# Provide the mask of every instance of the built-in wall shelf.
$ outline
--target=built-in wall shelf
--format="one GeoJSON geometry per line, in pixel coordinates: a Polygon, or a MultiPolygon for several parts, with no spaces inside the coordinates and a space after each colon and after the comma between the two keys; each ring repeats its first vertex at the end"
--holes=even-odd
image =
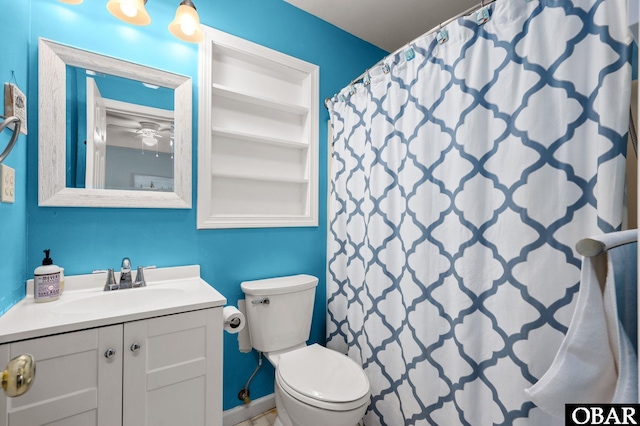
{"type": "Polygon", "coordinates": [[[292,140],[282,139],[253,134],[246,132],[221,128],[217,127],[212,127],[212,137],[226,138],[244,141],[248,141],[276,146],[287,147],[297,149],[307,149],[309,145],[303,142],[292,140]]]}
{"type": "Polygon", "coordinates": [[[249,104],[253,106],[257,106],[269,109],[273,109],[288,113],[295,115],[306,116],[309,111],[308,107],[291,103],[277,99],[265,97],[235,89],[225,86],[217,84],[212,84],[212,95],[226,98],[249,104]]]}
{"type": "Polygon", "coordinates": [[[298,226],[318,226],[318,86],[319,70],[317,66],[205,26],[205,39],[200,48],[198,173],[197,225],[199,229],[298,226]]]}
{"type": "Polygon", "coordinates": [[[215,178],[237,179],[259,181],[263,182],[282,183],[287,183],[308,184],[309,180],[305,178],[286,177],[259,175],[253,175],[238,173],[219,173],[213,172],[212,175],[215,178]]]}

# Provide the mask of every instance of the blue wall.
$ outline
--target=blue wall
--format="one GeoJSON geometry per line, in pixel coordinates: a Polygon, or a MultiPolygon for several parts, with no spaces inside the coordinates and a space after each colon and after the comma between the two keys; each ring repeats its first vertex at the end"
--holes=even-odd
{"type": "MultiPolygon", "coordinates": [[[[16,170],[16,181],[15,204],[0,203],[0,274],[0,315],[25,296],[25,278],[27,257],[27,136],[21,135],[11,153],[2,163],[16,170]]],[[[27,63],[29,16],[30,5],[28,1],[18,1],[5,3],[0,17],[0,40],[5,40],[0,58],[0,83],[13,82],[27,95],[27,63]]],[[[4,151],[12,135],[10,129],[5,129],[0,135],[0,152],[4,151]]],[[[27,97],[27,110],[37,108],[37,99],[27,97]]],[[[0,91],[4,100],[4,88],[2,84],[0,91]]],[[[0,102],[0,112],[3,108],[5,102],[0,102]]],[[[30,134],[36,128],[29,125],[30,134]]]]}
{"type": "MultiPolygon", "coordinates": [[[[189,210],[137,209],[43,208],[37,207],[37,112],[35,107],[39,89],[37,83],[37,39],[43,37],[81,48],[189,76],[194,82],[193,152],[197,152],[197,114],[198,46],[177,41],[166,31],[178,4],[177,0],[152,0],[146,7],[153,21],[150,26],[139,28],[122,23],[107,13],[105,0],[88,0],[76,7],[51,0],[31,0],[28,64],[29,69],[30,129],[27,157],[29,167],[25,173],[25,142],[12,160],[22,162],[19,173],[27,175],[28,245],[25,268],[24,241],[16,253],[4,248],[3,264],[8,257],[16,257],[10,264],[14,283],[22,283],[40,263],[43,248],[51,248],[54,261],[69,275],[118,266],[123,256],[130,256],[133,264],[165,266],[201,264],[202,277],[227,297],[232,306],[242,297],[240,281],[307,272],[320,277],[314,313],[311,342],[325,342],[325,297],[327,154],[327,110],[320,104],[320,226],[307,228],[196,230],[196,209],[189,210]]],[[[299,10],[280,0],[195,0],[196,6],[204,24],[302,59],[320,66],[320,100],[332,95],[383,56],[385,52],[299,10]]],[[[239,354],[235,336],[224,334],[224,408],[228,409],[240,404],[237,395],[256,365],[257,354],[239,354]]],[[[273,370],[268,364],[252,383],[250,396],[257,398],[273,392],[273,370]]],[[[14,241],[24,237],[25,210],[15,205],[9,223],[14,241]]],[[[25,25],[14,22],[14,17],[8,27],[20,34],[22,45],[26,44],[25,25]]],[[[23,83],[27,59],[22,52],[15,52],[14,56],[22,67],[20,76],[23,83]]],[[[194,154],[193,195],[196,200],[196,159],[194,154]]],[[[11,297],[11,290],[3,287],[1,297],[11,297]]],[[[3,61],[0,71],[9,73],[3,61]]],[[[0,209],[0,219],[9,214],[0,209]]],[[[13,301],[6,301],[3,306],[7,308],[13,301]]]]}

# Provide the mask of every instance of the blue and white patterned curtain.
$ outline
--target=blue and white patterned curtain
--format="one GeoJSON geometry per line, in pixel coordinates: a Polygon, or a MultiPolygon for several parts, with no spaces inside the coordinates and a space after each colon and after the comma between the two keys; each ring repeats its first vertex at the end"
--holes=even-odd
{"type": "Polygon", "coordinates": [[[445,28],[449,40],[439,45],[436,34],[426,35],[370,71],[370,84],[359,83],[340,92],[329,105],[334,135],[331,169],[330,224],[328,248],[328,345],[361,362],[371,382],[372,397],[365,425],[558,425],[530,401],[523,391],[537,381],[550,365],[569,325],[579,284],[581,258],[573,249],[580,238],[621,228],[631,66],[625,0],[499,0],[490,7],[490,21],[480,25],[474,16],[459,19],[445,28]]]}

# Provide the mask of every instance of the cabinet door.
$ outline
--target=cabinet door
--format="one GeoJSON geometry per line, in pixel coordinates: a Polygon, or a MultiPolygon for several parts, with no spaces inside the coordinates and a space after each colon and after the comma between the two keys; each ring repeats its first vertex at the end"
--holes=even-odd
{"type": "Polygon", "coordinates": [[[81,331],[22,341],[0,346],[0,365],[4,365],[12,358],[24,353],[31,353],[36,361],[36,375],[31,389],[21,397],[9,398],[0,393],[0,426],[31,426],[44,425],[69,426],[88,426],[93,425],[112,426],[121,424],[122,354],[122,325],[81,331]],[[108,359],[104,356],[107,349],[115,349],[115,355],[108,359]]]}
{"type": "Polygon", "coordinates": [[[123,426],[222,426],[221,390],[222,382],[222,308],[213,308],[128,323],[124,324],[123,426]]]}

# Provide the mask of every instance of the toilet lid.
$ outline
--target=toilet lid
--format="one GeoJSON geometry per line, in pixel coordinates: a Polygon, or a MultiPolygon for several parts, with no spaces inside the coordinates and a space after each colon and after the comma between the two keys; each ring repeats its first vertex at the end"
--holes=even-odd
{"type": "Polygon", "coordinates": [[[327,402],[349,402],[361,399],[369,394],[369,381],[361,367],[345,355],[315,344],[287,353],[281,354],[277,368],[277,372],[281,380],[290,388],[303,395],[316,400],[327,402]]]}

